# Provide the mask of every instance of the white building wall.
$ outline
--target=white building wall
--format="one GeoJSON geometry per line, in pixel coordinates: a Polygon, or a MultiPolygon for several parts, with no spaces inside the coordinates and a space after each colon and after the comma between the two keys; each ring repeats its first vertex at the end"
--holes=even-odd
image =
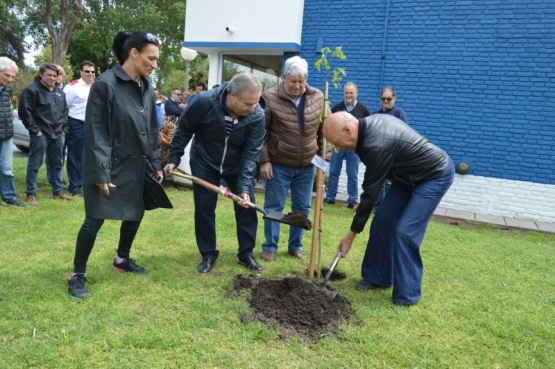
{"type": "Polygon", "coordinates": [[[200,51],[204,48],[236,48],[242,46],[236,44],[247,43],[258,44],[257,48],[264,48],[263,44],[268,44],[269,48],[274,44],[282,44],[287,43],[301,45],[302,24],[304,11],[304,0],[262,0],[258,1],[248,0],[188,0],[185,24],[185,39],[184,46],[200,51]]]}
{"type": "MultiPolygon", "coordinates": [[[[555,223],[555,185],[549,185],[530,182],[500,179],[470,175],[457,175],[454,182],[450,189],[443,199],[439,206],[444,208],[513,218],[527,219],[549,223],[555,223]]],[[[347,177],[344,164],[339,180],[338,193],[346,195],[347,177]]],[[[361,184],[364,175],[365,167],[361,162],[359,169],[359,185],[361,184]]],[[[362,190],[359,186],[359,196],[362,190]]]]}

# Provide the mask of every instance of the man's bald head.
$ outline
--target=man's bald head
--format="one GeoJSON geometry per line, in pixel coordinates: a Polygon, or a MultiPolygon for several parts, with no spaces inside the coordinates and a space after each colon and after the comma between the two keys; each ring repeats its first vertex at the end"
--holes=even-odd
{"type": "Polygon", "coordinates": [[[356,147],[358,136],[358,119],[349,113],[344,111],[340,111],[332,114],[326,118],[322,132],[327,141],[331,143],[338,150],[343,149],[354,150],[356,147]]]}

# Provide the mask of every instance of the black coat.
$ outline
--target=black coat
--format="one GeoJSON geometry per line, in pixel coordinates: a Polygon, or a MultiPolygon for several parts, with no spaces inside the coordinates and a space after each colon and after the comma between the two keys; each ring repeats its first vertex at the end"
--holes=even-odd
{"type": "Polygon", "coordinates": [[[13,121],[11,109],[10,102],[11,93],[9,88],[5,86],[0,86],[0,140],[5,140],[13,137],[13,121]]]}
{"type": "Polygon", "coordinates": [[[367,117],[359,119],[358,139],[355,152],[366,166],[362,188],[361,200],[351,225],[351,230],[356,233],[360,233],[363,229],[379,196],[383,184],[387,178],[395,183],[399,183],[407,188],[413,188],[423,182],[441,176],[448,164],[449,159],[446,152],[421,135],[400,119],[386,114],[374,114],[367,117]]]}
{"type": "Polygon", "coordinates": [[[141,76],[141,87],[127,75],[119,64],[97,78],[91,88],[87,104],[85,120],[85,142],[83,154],[83,187],[86,215],[98,219],[141,220],[145,209],[143,198],[145,171],[147,167],[157,171],[162,170],[161,155],[153,91],[147,79],[141,76]],[[110,188],[110,195],[106,196],[96,185],[100,183],[112,183],[118,187],[110,188]]]}

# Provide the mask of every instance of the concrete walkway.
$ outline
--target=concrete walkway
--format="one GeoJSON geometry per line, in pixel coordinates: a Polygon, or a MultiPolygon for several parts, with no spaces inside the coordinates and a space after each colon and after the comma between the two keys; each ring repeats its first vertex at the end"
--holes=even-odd
{"type": "MultiPolygon", "coordinates": [[[[551,233],[555,233],[555,224],[542,222],[526,219],[520,219],[472,212],[438,207],[434,213],[434,216],[447,217],[447,218],[460,219],[473,222],[484,223],[499,227],[513,228],[551,233]]],[[[338,193],[336,197],[336,203],[342,203],[347,204],[347,194],[338,193]]]]}
{"type": "MultiPolygon", "coordinates": [[[[555,233],[555,224],[542,222],[526,219],[521,219],[485,214],[476,213],[467,211],[457,210],[438,207],[434,213],[434,216],[443,217],[481,223],[486,223],[496,227],[511,228],[536,231],[548,233],[555,233]]],[[[192,184],[190,182],[181,178],[174,176],[173,181],[175,185],[188,187],[192,184]]],[[[340,204],[347,205],[347,194],[343,193],[338,193],[336,197],[336,204],[340,204]]],[[[255,182],[255,191],[260,193],[264,192],[264,186],[263,182],[255,182]]]]}
{"type": "MultiPolygon", "coordinates": [[[[485,214],[476,213],[467,211],[457,210],[438,207],[434,213],[435,216],[457,219],[474,222],[482,223],[486,223],[496,227],[511,228],[536,231],[548,233],[555,233],[555,224],[542,222],[526,219],[521,219],[485,214]]],[[[338,193],[336,197],[336,204],[342,204],[347,205],[347,193],[338,193]]],[[[256,182],[256,188],[257,192],[264,192],[263,182],[256,182]]]]}

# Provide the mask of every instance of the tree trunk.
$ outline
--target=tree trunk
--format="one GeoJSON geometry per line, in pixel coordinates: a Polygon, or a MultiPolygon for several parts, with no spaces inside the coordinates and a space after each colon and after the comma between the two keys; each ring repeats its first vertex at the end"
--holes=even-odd
{"type": "Polygon", "coordinates": [[[75,4],[73,10],[70,0],[60,0],[60,12],[61,16],[59,22],[59,27],[54,27],[54,23],[58,24],[58,22],[54,22],[53,19],[52,0],[46,0],[42,16],[48,30],[52,43],[53,63],[63,66],[68,47],[71,34],[76,25],[83,18],[83,4],[82,0],[74,0],[75,4]]]}

